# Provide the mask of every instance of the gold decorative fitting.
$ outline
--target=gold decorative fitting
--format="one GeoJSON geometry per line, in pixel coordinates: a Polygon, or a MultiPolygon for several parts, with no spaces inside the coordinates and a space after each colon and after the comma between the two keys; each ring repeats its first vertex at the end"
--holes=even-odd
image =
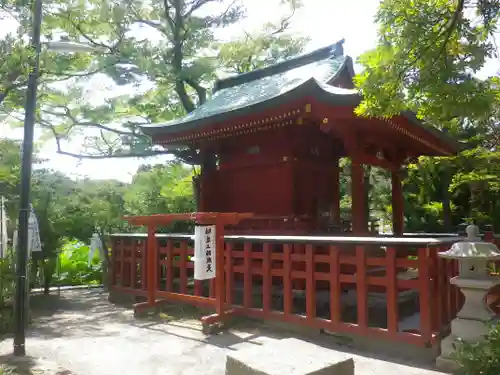
{"type": "Polygon", "coordinates": [[[306,103],[305,108],[306,113],[310,113],[311,111],[311,104],[307,104],[306,103]]]}

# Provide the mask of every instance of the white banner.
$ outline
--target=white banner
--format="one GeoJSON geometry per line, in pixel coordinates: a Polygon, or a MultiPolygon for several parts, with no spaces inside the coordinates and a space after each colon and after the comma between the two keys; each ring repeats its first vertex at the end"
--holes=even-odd
{"type": "Polygon", "coordinates": [[[0,258],[5,258],[7,255],[7,246],[8,242],[7,229],[7,224],[8,220],[5,207],[4,197],[0,197],[0,258]]]}
{"type": "Polygon", "coordinates": [[[105,259],[104,258],[104,253],[102,241],[97,233],[94,233],[91,239],[89,250],[88,265],[90,267],[92,263],[93,258],[97,250],[97,253],[101,260],[105,259]]]}
{"type": "Polygon", "coordinates": [[[195,226],[194,249],[194,273],[194,278],[197,280],[203,280],[215,278],[216,274],[216,225],[212,225],[208,226],[195,226]]]}
{"type": "MultiPolygon", "coordinates": [[[[28,253],[30,257],[33,252],[42,252],[42,247],[39,230],[38,221],[32,205],[30,203],[30,211],[28,223],[28,234],[27,232],[28,240],[28,253]]],[[[13,241],[12,239],[13,246],[13,252],[17,251],[18,239],[19,241],[18,234],[18,229],[16,229],[13,234],[13,241]]]]}
{"type": "Polygon", "coordinates": [[[28,226],[28,250],[30,254],[33,252],[41,252],[42,250],[41,240],[40,237],[38,221],[32,205],[30,203],[30,212],[28,226]]]}

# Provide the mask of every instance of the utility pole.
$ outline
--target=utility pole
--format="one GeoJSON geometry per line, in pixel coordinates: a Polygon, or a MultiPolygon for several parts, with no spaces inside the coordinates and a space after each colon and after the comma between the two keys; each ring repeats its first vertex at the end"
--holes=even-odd
{"type": "Polygon", "coordinates": [[[32,58],[31,68],[27,85],[24,126],[24,134],[22,146],[21,165],[20,198],[18,244],[16,252],[15,283],[16,281],[14,312],[14,356],[25,356],[26,352],[25,343],[25,333],[27,320],[26,313],[28,294],[27,275],[28,253],[28,226],[30,211],[30,200],[34,131],[35,122],[36,120],[37,94],[41,45],[42,0],[35,0],[32,4],[31,41],[31,48],[34,55],[32,58]]]}

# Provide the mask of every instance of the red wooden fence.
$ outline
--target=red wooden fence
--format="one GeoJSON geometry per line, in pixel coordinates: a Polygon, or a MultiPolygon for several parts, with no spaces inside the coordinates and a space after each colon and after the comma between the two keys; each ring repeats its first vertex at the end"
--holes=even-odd
{"type": "MultiPolygon", "coordinates": [[[[224,257],[224,302],[226,310],[238,315],[257,318],[277,320],[340,333],[350,333],[405,342],[421,346],[433,344],[449,329],[449,325],[463,302],[459,292],[448,280],[458,272],[456,262],[439,258],[437,253],[448,249],[457,238],[387,238],[365,237],[225,236],[224,257]],[[397,300],[405,294],[415,295],[416,306],[409,306],[415,312],[420,312],[418,328],[407,331],[400,329],[399,323],[409,310],[397,300]],[[385,296],[385,308],[371,306],[374,296],[385,296]]],[[[192,238],[188,235],[171,235],[157,234],[154,246],[157,251],[146,251],[146,234],[117,234],[112,236],[113,242],[112,256],[113,260],[112,286],[114,290],[141,296],[147,296],[148,279],[145,269],[149,255],[154,254],[157,266],[154,279],[155,296],[161,299],[186,301],[182,296],[193,295],[189,303],[214,308],[215,283],[193,280],[193,264],[188,258],[193,255],[192,238]]]]}

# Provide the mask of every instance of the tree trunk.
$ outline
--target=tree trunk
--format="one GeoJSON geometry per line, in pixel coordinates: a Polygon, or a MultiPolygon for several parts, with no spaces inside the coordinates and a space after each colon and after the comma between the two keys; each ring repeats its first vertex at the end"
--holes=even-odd
{"type": "Polygon", "coordinates": [[[49,295],[51,283],[57,266],[57,258],[56,258],[51,257],[46,259],[42,260],[43,272],[43,280],[44,284],[43,286],[45,295],[49,295]]]}
{"type": "Polygon", "coordinates": [[[367,227],[371,229],[370,222],[370,192],[371,188],[370,183],[370,179],[371,171],[372,169],[370,165],[366,165],[365,167],[364,178],[365,200],[365,218],[367,225],[367,227]]]}
{"type": "Polygon", "coordinates": [[[451,203],[451,199],[449,190],[450,182],[451,184],[449,170],[445,167],[442,174],[442,180],[441,184],[442,186],[442,193],[443,215],[443,219],[444,231],[448,233],[452,231],[452,218],[451,203]]]}

